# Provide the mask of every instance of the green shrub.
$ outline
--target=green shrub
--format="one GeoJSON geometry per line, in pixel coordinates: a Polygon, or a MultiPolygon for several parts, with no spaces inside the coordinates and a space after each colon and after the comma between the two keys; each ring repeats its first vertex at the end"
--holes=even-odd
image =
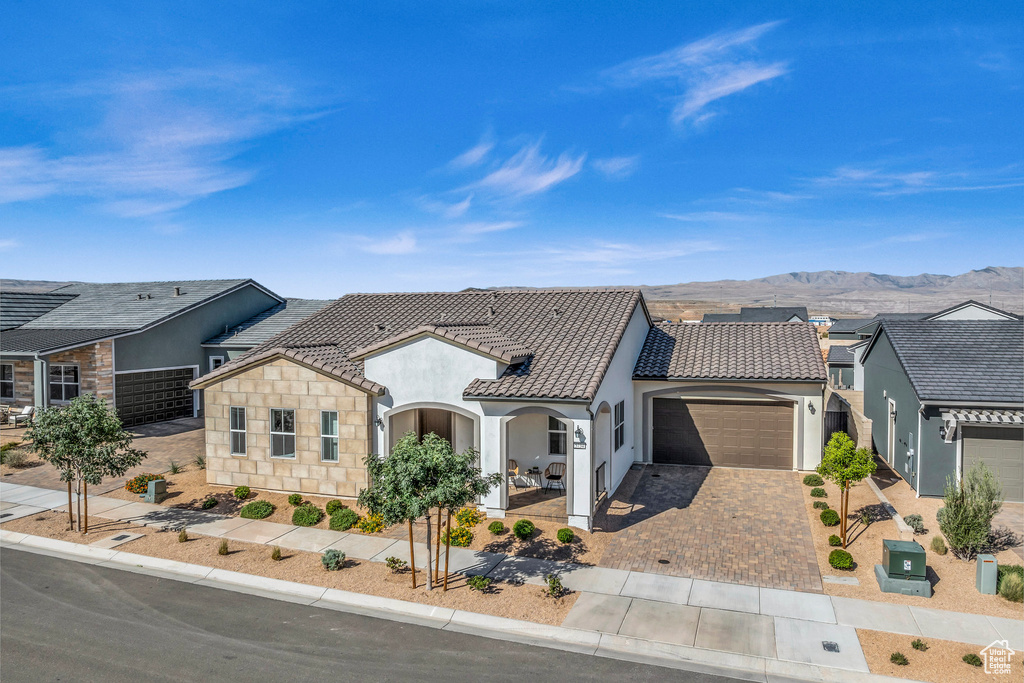
{"type": "Polygon", "coordinates": [[[173,475],[179,474],[182,470],[181,466],[176,463],[173,459],[169,464],[169,473],[173,475]]]}
{"type": "Polygon", "coordinates": [[[830,509],[830,506],[824,501],[814,501],[813,506],[814,509],[825,510],[830,509]]]}
{"type": "Polygon", "coordinates": [[[526,540],[531,537],[535,530],[535,525],[530,520],[524,519],[520,519],[513,524],[512,530],[514,535],[521,540],[526,540]]]}
{"type": "Polygon", "coordinates": [[[909,662],[905,655],[899,652],[895,652],[890,655],[890,662],[897,665],[901,666],[905,666],[909,664],[909,662]]]}
{"type": "Polygon", "coordinates": [[[130,492],[137,494],[142,494],[147,492],[148,488],[148,482],[163,479],[160,475],[148,473],[144,473],[136,476],[125,483],[125,489],[130,492]]]}
{"type": "Polygon", "coordinates": [[[218,503],[217,499],[211,496],[203,500],[200,507],[205,510],[216,506],[218,503]]]}
{"type": "Polygon", "coordinates": [[[942,537],[936,534],[932,539],[930,544],[932,551],[939,555],[945,555],[948,550],[946,545],[942,537]]]}
{"type": "Polygon", "coordinates": [[[828,527],[837,526],[840,522],[840,516],[835,510],[830,509],[824,510],[820,513],[820,519],[823,524],[828,527]]]}
{"type": "MultiPolygon", "coordinates": [[[[2,444],[0,444],[0,456],[4,455],[9,451],[14,449],[18,447],[18,443],[14,441],[10,441],[2,444]]],[[[0,458],[0,463],[4,462],[0,458]]]]}
{"type": "Polygon", "coordinates": [[[810,493],[810,496],[816,498],[823,498],[827,497],[827,493],[824,488],[813,488],[810,493]]]}
{"type": "Polygon", "coordinates": [[[842,545],[842,539],[837,535],[833,534],[829,536],[828,541],[829,545],[835,547],[842,545]]]}
{"type": "Polygon", "coordinates": [[[445,532],[442,537],[441,542],[447,545],[450,535],[450,544],[459,547],[467,547],[472,543],[473,535],[469,528],[460,526],[453,529],[449,532],[445,532]]]}
{"type": "Polygon", "coordinates": [[[405,571],[408,567],[408,562],[393,556],[389,556],[385,561],[386,567],[393,573],[400,573],[405,571]]]}
{"type": "MultiPolygon", "coordinates": [[[[15,448],[6,450],[0,462],[16,469],[26,468],[29,464],[29,454],[27,450],[23,448],[15,448]]],[[[17,445],[13,442],[4,445],[14,446],[17,445]]]]}
{"type": "Polygon", "coordinates": [[[824,481],[822,477],[816,473],[806,475],[803,479],[803,484],[809,486],[815,487],[819,487],[823,485],[824,481]]]}
{"type": "Polygon", "coordinates": [[[271,556],[270,556],[273,561],[280,561],[282,558],[281,548],[277,546],[273,546],[271,552],[271,556]]]}
{"type": "Polygon", "coordinates": [[[925,642],[920,639],[916,639],[911,642],[911,647],[915,650],[923,652],[928,650],[929,646],[925,642]]]}
{"type": "Polygon", "coordinates": [[[229,553],[228,543],[226,539],[222,539],[218,547],[218,554],[222,556],[227,556],[229,553]]]}
{"type": "Polygon", "coordinates": [[[472,590],[480,592],[489,592],[489,588],[493,580],[484,576],[469,576],[466,581],[468,587],[472,590]]]}
{"type": "Polygon", "coordinates": [[[331,571],[343,570],[346,557],[345,553],[335,549],[328,549],[323,554],[321,558],[322,564],[326,570],[331,571]]]}
{"type": "Polygon", "coordinates": [[[841,549],[837,549],[830,552],[828,559],[830,566],[836,569],[844,569],[842,570],[852,569],[853,565],[853,559],[850,553],[841,549]]]}
{"type": "Polygon", "coordinates": [[[363,533],[368,534],[376,533],[383,530],[385,526],[383,519],[380,515],[372,514],[360,518],[355,527],[363,533]]]}
{"type": "Polygon", "coordinates": [[[187,530],[183,528],[179,531],[178,540],[179,543],[184,543],[189,540],[187,530]]]}
{"type": "Polygon", "coordinates": [[[960,559],[970,559],[988,545],[992,519],[1002,506],[1001,486],[984,463],[976,462],[958,483],[947,477],[944,498],[944,506],[936,516],[941,531],[954,555],[960,559]]]}
{"type": "Polygon", "coordinates": [[[288,503],[293,506],[298,506],[302,504],[303,498],[301,494],[297,493],[293,493],[288,496],[288,503]]]}
{"type": "Polygon", "coordinates": [[[249,486],[239,486],[234,489],[233,494],[236,498],[240,500],[244,500],[249,497],[251,492],[249,486]]]}
{"type": "Polygon", "coordinates": [[[353,510],[343,507],[330,514],[329,529],[336,531],[347,531],[359,521],[359,515],[353,510]]]}
{"type": "Polygon", "coordinates": [[[255,500],[243,506],[239,513],[240,517],[250,519],[263,519],[270,516],[274,511],[275,507],[269,501],[263,500],[255,500]]]}
{"type": "Polygon", "coordinates": [[[485,519],[485,515],[481,512],[473,508],[466,507],[459,510],[455,515],[455,519],[460,527],[468,527],[470,528],[481,522],[485,519]]]}
{"type": "Polygon", "coordinates": [[[345,509],[346,507],[343,502],[339,500],[334,499],[327,502],[325,506],[325,511],[327,515],[333,515],[337,511],[341,509],[345,509]]]}
{"type": "Polygon", "coordinates": [[[488,530],[494,535],[498,535],[506,532],[507,528],[502,522],[498,520],[494,521],[488,526],[488,530]]]}
{"type": "Polygon", "coordinates": [[[206,468],[206,459],[204,454],[198,454],[193,457],[193,462],[197,467],[198,469],[205,470],[206,468]]]}
{"type": "MultiPolygon", "coordinates": [[[[1021,572],[1007,571],[1006,572],[1000,571],[997,581],[997,593],[1009,601],[1019,603],[1024,601],[1024,576],[1021,572]]],[[[1004,567],[999,567],[999,570],[1008,569],[1021,569],[1023,568],[1019,565],[1004,567]]]]}
{"type": "Polygon", "coordinates": [[[865,511],[861,515],[860,521],[862,525],[866,527],[870,525],[873,521],[870,513],[865,511]]]}
{"type": "Polygon", "coordinates": [[[978,655],[973,653],[968,653],[970,654],[966,654],[962,657],[962,661],[972,666],[977,667],[981,667],[983,663],[982,659],[978,655]]]}
{"type": "Polygon", "coordinates": [[[293,509],[292,524],[299,526],[308,527],[314,526],[320,522],[324,516],[323,511],[311,503],[305,503],[293,509]]]}
{"type": "Polygon", "coordinates": [[[562,528],[557,531],[556,537],[559,541],[564,544],[571,543],[575,537],[574,533],[571,529],[567,528],[562,528]]]}
{"type": "Polygon", "coordinates": [[[926,532],[923,522],[922,516],[917,514],[903,516],[903,521],[914,531],[915,535],[922,534],[926,532]]]}
{"type": "Polygon", "coordinates": [[[548,574],[545,578],[546,583],[545,594],[553,598],[559,598],[566,594],[567,592],[558,576],[554,574],[548,574]]]}

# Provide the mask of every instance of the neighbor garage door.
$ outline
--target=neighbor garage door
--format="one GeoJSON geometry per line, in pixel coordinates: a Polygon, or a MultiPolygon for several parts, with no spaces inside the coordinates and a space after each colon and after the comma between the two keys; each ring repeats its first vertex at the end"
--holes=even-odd
{"type": "Polygon", "coordinates": [[[963,426],[962,430],[963,444],[963,464],[965,471],[978,461],[982,462],[995,473],[1002,485],[1004,500],[1018,502],[1024,501],[1024,429],[1009,427],[989,427],[963,426]]]}
{"type": "Polygon", "coordinates": [[[783,403],[709,401],[684,401],[679,399],[655,398],[653,402],[653,459],[655,463],[721,466],[772,469],[793,469],[793,404],[783,403]]]}
{"type": "Polygon", "coordinates": [[[193,368],[178,368],[178,369],[160,370],[117,374],[115,381],[116,407],[119,415],[125,426],[133,426],[193,416],[193,392],[188,387],[194,376],[193,368]]]}

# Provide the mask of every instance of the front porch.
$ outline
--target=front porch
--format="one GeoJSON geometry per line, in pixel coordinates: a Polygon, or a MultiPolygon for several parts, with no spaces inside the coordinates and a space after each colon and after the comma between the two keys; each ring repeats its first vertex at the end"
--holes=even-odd
{"type": "Polygon", "coordinates": [[[531,487],[510,490],[508,498],[508,506],[505,512],[509,517],[551,521],[566,524],[568,520],[566,493],[559,489],[547,491],[542,487],[531,487]]]}

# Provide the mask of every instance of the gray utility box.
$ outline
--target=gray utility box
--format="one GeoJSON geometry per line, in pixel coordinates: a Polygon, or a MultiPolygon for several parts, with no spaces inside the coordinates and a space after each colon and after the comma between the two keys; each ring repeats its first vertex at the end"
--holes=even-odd
{"type": "Polygon", "coordinates": [[[147,491],[145,494],[141,494],[141,496],[146,503],[160,503],[166,496],[166,481],[161,479],[148,482],[147,491]]]}
{"type": "Polygon", "coordinates": [[[883,540],[883,550],[882,565],[885,569],[887,577],[895,579],[918,580],[924,581],[926,577],[926,556],[924,548],[915,541],[883,540]]]}
{"type": "Polygon", "coordinates": [[[976,580],[976,587],[979,592],[983,594],[996,594],[998,567],[996,559],[992,554],[979,554],[977,557],[976,580]]]}

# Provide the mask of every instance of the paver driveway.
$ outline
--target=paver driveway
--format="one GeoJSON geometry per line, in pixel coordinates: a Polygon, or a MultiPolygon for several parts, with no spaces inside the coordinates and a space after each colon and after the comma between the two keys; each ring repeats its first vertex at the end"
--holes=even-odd
{"type": "Polygon", "coordinates": [[[595,525],[614,534],[599,564],[605,567],[783,589],[822,592],[822,585],[801,493],[801,476],[798,472],[659,465],[650,465],[638,472],[632,470],[595,525]]]}

